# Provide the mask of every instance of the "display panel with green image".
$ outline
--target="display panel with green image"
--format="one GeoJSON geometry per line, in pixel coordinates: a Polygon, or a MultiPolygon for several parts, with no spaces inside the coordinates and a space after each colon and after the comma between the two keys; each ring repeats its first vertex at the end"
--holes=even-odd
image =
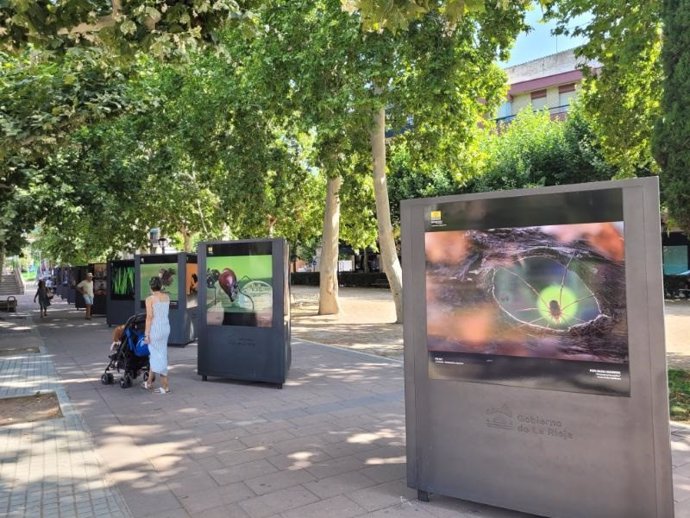
{"type": "Polygon", "coordinates": [[[111,291],[111,298],[117,300],[133,300],[135,292],[135,269],[133,265],[118,265],[114,262],[111,266],[111,277],[110,281],[111,291]]]}
{"type": "Polygon", "coordinates": [[[261,327],[271,327],[273,318],[272,256],[264,250],[245,249],[241,247],[236,249],[237,255],[210,256],[214,253],[214,247],[209,247],[209,255],[207,259],[207,269],[205,274],[206,290],[207,324],[212,325],[237,325],[261,327]],[[265,252],[260,255],[251,255],[252,251],[265,252]]]}
{"type": "Polygon", "coordinates": [[[150,286],[150,278],[157,277],[161,278],[163,286],[161,291],[167,293],[172,303],[178,301],[178,278],[177,263],[159,263],[143,264],[140,264],[140,296],[141,300],[145,300],[151,293],[150,286]]]}

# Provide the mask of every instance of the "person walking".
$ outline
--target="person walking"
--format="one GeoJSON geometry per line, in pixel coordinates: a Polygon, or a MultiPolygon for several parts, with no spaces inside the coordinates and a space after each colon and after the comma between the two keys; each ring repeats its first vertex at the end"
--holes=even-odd
{"type": "Polygon", "coordinates": [[[152,390],[158,394],[169,394],[167,346],[168,338],[170,333],[169,314],[170,300],[168,295],[162,291],[162,281],[160,277],[152,277],[149,283],[151,295],[146,298],[146,318],[144,342],[148,344],[150,353],[149,360],[150,366],[149,379],[142,384],[143,389],[152,390]],[[156,389],[152,388],[158,374],[161,386],[156,389]]]}
{"type": "Polygon", "coordinates": [[[41,319],[42,318],[47,315],[47,308],[50,304],[50,298],[48,294],[48,289],[44,280],[42,278],[38,283],[37,291],[34,297],[34,302],[35,304],[38,298],[41,319]]]}

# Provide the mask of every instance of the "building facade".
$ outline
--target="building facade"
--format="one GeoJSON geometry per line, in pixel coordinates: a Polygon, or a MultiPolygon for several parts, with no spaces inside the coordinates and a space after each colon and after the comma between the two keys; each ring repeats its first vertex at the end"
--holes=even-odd
{"type": "Polygon", "coordinates": [[[497,122],[509,122],[523,109],[530,107],[534,110],[548,109],[553,119],[565,119],[571,103],[582,83],[583,75],[580,64],[584,64],[594,70],[598,69],[601,65],[594,61],[584,61],[576,57],[574,48],[521,64],[506,68],[505,71],[508,76],[509,92],[506,100],[500,108],[497,117],[497,122]]]}

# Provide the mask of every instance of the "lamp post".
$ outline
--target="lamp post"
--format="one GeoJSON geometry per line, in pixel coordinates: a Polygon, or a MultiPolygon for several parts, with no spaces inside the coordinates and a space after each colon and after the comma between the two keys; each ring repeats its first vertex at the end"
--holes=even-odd
{"type": "Polygon", "coordinates": [[[165,247],[167,243],[168,239],[164,237],[160,237],[158,240],[158,243],[161,248],[161,253],[165,254],[165,247]]]}

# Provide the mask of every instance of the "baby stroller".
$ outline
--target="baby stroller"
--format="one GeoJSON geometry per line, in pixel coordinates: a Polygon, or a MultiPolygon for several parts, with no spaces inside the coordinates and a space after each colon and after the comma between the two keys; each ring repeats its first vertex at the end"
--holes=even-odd
{"type": "Polygon", "coordinates": [[[141,372],[145,382],[149,377],[149,352],[148,345],[143,342],[145,331],[146,314],[142,313],[131,316],[126,323],[119,343],[116,348],[109,356],[110,361],[100,381],[105,385],[114,383],[114,374],[108,371],[114,369],[122,373],[119,382],[121,388],[129,388],[141,372]]]}

